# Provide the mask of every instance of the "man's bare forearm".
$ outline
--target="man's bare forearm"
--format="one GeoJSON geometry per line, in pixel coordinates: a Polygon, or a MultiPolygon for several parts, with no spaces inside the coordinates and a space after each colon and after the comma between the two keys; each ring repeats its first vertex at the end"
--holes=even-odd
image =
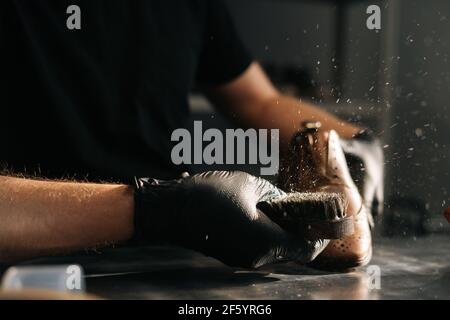
{"type": "Polygon", "coordinates": [[[298,130],[302,122],[307,121],[321,121],[323,130],[336,130],[339,135],[344,138],[350,138],[363,129],[346,121],[342,120],[317,106],[301,100],[281,94],[272,84],[258,63],[253,63],[248,68],[240,77],[230,83],[208,90],[207,94],[217,107],[241,125],[246,127],[261,128],[269,128],[280,129],[281,148],[286,148],[292,137],[298,130]]]}
{"type": "Polygon", "coordinates": [[[49,181],[42,181],[4,176],[0,176],[0,262],[8,262],[43,255],[50,255],[100,246],[110,243],[125,241],[131,237],[133,232],[133,222],[134,200],[132,187],[123,185],[101,184],[49,181]]]}
{"type": "Polygon", "coordinates": [[[280,138],[285,141],[289,141],[292,137],[300,128],[301,123],[305,121],[320,121],[322,125],[322,129],[326,131],[335,130],[342,138],[351,138],[363,129],[362,128],[341,119],[317,106],[292,97],[281,94],[267,100],[262,106],[260,111],[263,116],[259,117],[251,117],[266,124],[266,127],[280,128],[280,138]]]}
{"type": "Polygon", "coordinates": [[[325,131],[334,130],[342,137],[347,139],[351,138],[363,129],[362,128],[340,119],[328,112],[310,103],[301,101],[292,97],[279,94],[274,95],[274,96],[261,101],[255,101],[256,105],[252,105],[252,100],[247,105],[247,109],[232,114],[233,118],[240,124],[245,127],[279,129],[281,152],[285,151],[295,133],[301,128],[301,124],[306,121],[321,121],[321,129],[325,131]]]}

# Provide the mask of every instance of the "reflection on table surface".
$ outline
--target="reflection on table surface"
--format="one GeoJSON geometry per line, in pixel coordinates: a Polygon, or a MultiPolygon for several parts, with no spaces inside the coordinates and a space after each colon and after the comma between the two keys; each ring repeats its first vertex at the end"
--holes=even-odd
{"type": "Polygon", "coordinates": [[[88,292],[104,298],[121,299],[450,299],[450,236],[435,235],[421,238],[383,238],[375,240],[374,257],[370,265],[379,266],[381,273],[381,289],[371,289],[373,280],[365,267],[344,273],[324,272],[289,263],[266,266],[257,270],[240,270],[228,267],[215,260],[187,250],[165,247],[127,248],[106,249],[101,253],[87,253],[72,256],[32,260],[30,264],[69,263],[77,263],[82,265],[87,273],[86,280],[88,292]]]}

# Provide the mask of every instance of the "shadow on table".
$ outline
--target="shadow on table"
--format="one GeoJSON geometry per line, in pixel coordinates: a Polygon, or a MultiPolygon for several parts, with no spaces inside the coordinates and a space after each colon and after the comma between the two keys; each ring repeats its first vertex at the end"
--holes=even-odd
{"type": "Polygon", "coordinates": [[[254,270],[237,269],[229,267],[216,260],[192,251],[171,247],[124,247],[106,249],[99,252],[85,252],[69,256],[48,257],[31,260],[20,265],[28,265],[80,264],[85,271],[88,291],[101,297],[117,299],[281,299],[368,299],[367,275],[363,272],[341,273],[331,273],[313,269],[293,263],[285,263],[270,265],[254,270]]]}
{"type": "MultiPolygon", "coordinates": [[[[204,298],[204,292],[219,292],[224,288],[237,287],[244,287],[278,281],[275,277],[267,277],[267,273],[256,270],[248,270],[244,271],[229,267],[216,260],[190,250],[172,247],[123,247],[119,248],[110,248],[99,251],[82,252],[68,256],[61,256],[38,258],[23,262],[19,264],[29,266],[66,265],[77,264],[83,267],[89,292],[108,297],[115,298],[177,298],[177,292],[190,291],[184,299],[195,298],[195,291],[203,292],[202,298],[204,298]]],[[[217,293],[218,298],[224,297],[217,293]]]]}

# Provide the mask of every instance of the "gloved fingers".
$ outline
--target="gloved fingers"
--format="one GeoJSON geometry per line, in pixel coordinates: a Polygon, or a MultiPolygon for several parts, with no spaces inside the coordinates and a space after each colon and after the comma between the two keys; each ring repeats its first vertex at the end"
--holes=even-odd
{"type": "Polygon", "coordinates": [[[323,239],[309,240],[305,241],[301,239],[294,239],[291,244],[288,248],[286,253],[286,257],[290,260],[301,264],[305,264],[309,263],[315,259],[326,247],[329,244],[330,240],[323,239]]]}
{"type": "Polygon", "coordinates": [[[266,263],[270,263],[284,261],[293,261],[304,264],[312,261],[319,254],[324,250],[330,240],[322,239],[307,240],[302,228],[299,228],[298,222],[294,221],[300,212],[291,212],[298,211],[298,208],[293,207],[292,203],[284,202],[282,197],[271,201],[266,201],[260,202],[257,206],[262,216],[265,215],[265,219],[270,219],[272,223],[277,226],[272,229],[278,233],[278,237],[273,237],[277,241],[274,241],[275,245],[274,249],[263,259],[266,263]],[[273,262],[268,262],[271,256],[273,262]]]}
{"type": "Polygon", "coordinates": [[[284,230],[278,225],[272,221],[267,216],[262,215],[256,224],[260,226],[259,232],[252,232],[252,240],[248,240],[255,245],[247,247],[249,251],[248,255],[254,255],[250,267],[256,268],[266,264],[287,261],[294,261],[298,263],[305,264],[312,261],[318,255],[323,251],[329,242],[329,240],[320,239],[312,241],[308,241],[299,236],[295,236],[284,230]]]}
{"type": "Polygon", "coordinates": [[[135,184],[137,188],[140,188],[147,185],[160,185],[165,180],[161,180],[153,178],[135,178],[135,184]]]}
{"type": "Polygon", "coordinates": [[[250,179],[249,183],[253,185],[256,197],[257,197],[257,203],[262,202],[268,201],[286,196],[286,193],[265,179],[258,177],[250,176],[249,179],[250,179]],[[250,181],[253,180],[255,181],[250,181]]]}
{"type": "Polygon", "coordinates": [[[285,193],[263,178],[257,177],[241,171],[208,171],[190,177],[191,181],[195,183],[215,185],[223,190],[227,190],[233,193],[237,190],[244,189],[246,193],[255,195],[256,202],[262,201],[285,195],[285,193]]]}
{"type": "Polygon", "coordinates": [[[186,178],[190,177],[190,176],[189,172],[185,172],[187,171],[183,172],[182,172],[180,176],[182,178],[186,178]]]}
{"type": "Polygon", "coordinates": [[[309,263],[315,259],[326,247],[331,240],[319,239],[311,241],[307,241],[302,239],[296,239],[290,236],[289,237],[290,239],[288,244],[284,243],[274,248],[264,256],[257,260],[257,261],[254,265],[255,268],[268,264],[278,262],[283,262],[292,261],[301,264],[305,264],[309,263]]]}
{"type": "Polygon", "coordinates": [[[193,175],[193,176],[190,177],[197,180],[219,179],[224,180],[239,180],[243,179],[244,176],[251,176],[250,174],[240,171],[230,171],[220,170],[216,170],[214,171],[207,171],[193,175]]]}

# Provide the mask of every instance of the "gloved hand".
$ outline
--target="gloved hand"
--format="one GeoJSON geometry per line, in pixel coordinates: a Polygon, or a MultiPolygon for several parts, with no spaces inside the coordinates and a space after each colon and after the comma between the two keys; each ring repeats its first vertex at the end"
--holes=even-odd
{"type": "Polygon", "coordinates": [[[301,235],[289,234],[271,220],[256,206],[260,203],[285,196],[284,192],[277,188],[267,181],[242,172],[213,171],[175,180],[165,181],[148,178],[136,179],[135,206],[135,219],[136,239],[143,243],[151,244],[160,243],[176,245],[195,250],[216,258],[231,266],[254,267],[283,260],[294,260],[301,263],[307,263],[317,256],[328,244],[327,240],[306,241],[301,235]]]}
{"type": "Polygon", "coordinates": [[[384,158],[383,151],[380,140],[367,131],[363,131],[352,139],[341,139],[341,146],[344,151],[351,175],[361,194],[367,207],[373,215],[369,215],[370,224],[373,228],[374,222],[373,217],[382,214],[384,205],[384,158]]]}

